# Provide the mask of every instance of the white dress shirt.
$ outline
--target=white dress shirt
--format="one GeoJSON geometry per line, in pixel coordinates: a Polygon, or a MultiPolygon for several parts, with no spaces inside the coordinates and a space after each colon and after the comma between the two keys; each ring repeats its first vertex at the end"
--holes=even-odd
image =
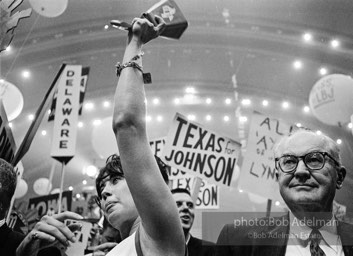
{"type": "MultiPolygon", "coordinates": [[[[296,225],[301,222],[290,212],[290,224],[289,237],[285,256],[311,256],[310,249],[310,244],[308,241],[312,229],[304,224],[296,225]]],[[[330,222],[326,225],[322,226],[319,230],[322,236],[322,240],[321,240],[319,245],[326,255],[327,256],[344,256],[342,245],[339,235],[337,233],[337,223],[335,220],[334,215],[330,222]]]]}

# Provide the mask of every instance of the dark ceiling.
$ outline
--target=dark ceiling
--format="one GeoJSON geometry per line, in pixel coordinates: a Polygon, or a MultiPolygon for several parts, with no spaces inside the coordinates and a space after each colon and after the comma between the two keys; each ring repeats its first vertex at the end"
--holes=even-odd
{"type": "MultiPolygon", "coordinates": [[[[170,122],[176,112],[195,115],[198,122],[205,123],[209,128],[240,141],[237,129],[239,121],[235,118],[235,110],[238,105],[246,116],[254,110],[280,118],[292,124],[299,122],[308,127],[320,130],[342,141],[343,162],[349,169],[344,188],[337,194],[337,201],[347,206],[348,212],[353,212],[353,184],[352,135],[346,124],[341,127],[324,125],[310,113],[303,113],[302,108],[307,105],[311,88],[320,77],[319,68],[325,66],[330,74],[337,73],[352,75],[353,59],[353,25],[353,1],[293,0],[178,0],[178,4],[190,25],[180,40],[157,39],[145,46],[144,69],[152,73],[153,84],[147,86],[148,111],[152,119],[148,126],[150,138],[165,137],[170,122]],[[212,98],[213,104],[209,106],[203,103],[176,106],[173,102],[174,98],[184,96],[186,86],[196,88],[198,99],[212,98]],[[342,42],[338,49],[330,48],[329,43],[334,37],[342,42]],[[311,32],[314,39],[309,43],[303,42],[302,35],[306,32],[311,32]],[[292,64],[297,58],[303,62],[303,69],[294,70],[292,64]],[[236,78],[239,101],[234,101],[234,74],[236,78]],[[284,99],[290,102],[290,108],[283,111],[280,105],[284,99]],[[252,100],[251,106],[245,107],[240,103],[245,97],[252,100]],[[206,124],[204,117],[207,113],[213,116],[213,121],[206,124]],[[261,106],[262,99],[266,99],[271,103],[266,109],[261,106]],[[156,97],[160,99],[160,105],[156,106],[151,101],[156,97]],[[221,119],[227,114],[231,120],[226,123],[221,119]],[[233,99],[230,105],[223,104],[226,98],[233,99]],[[158,115],[164,116],[162,122],[155,121],[158,115]]],[[[18,146],[30,124],[28,115],[35,112],[62,63],[80,64],[91,67],[85,101],[96,104],[93,110],[84,109],[80,120],[84,125],[79,131],[76,156],[66,167],[65,187],[74,186],[74,191],[79,193],[82,188],[82,180],[87,179],[89,185],[93,185],[93,180],[82,174],[82,168],[90,164],[101,165],[103,161],[92,146],[92,120],[108,118],[112,112],[111,107],[103,108],[102,101],[112,101],[117,78],[114,73],[114,64],[122,58],[127,33],[110,27],[103,28],[112,19],[129,21],[151,7],[156,1],[144,0],[70,0],[64,14],[54,18],[48,18],[33,12],[30,18],[22,20],[17,28],[11,51],[1,53],[1,77],[16,85],[24,95],[24,108],[19,117],[12,121],[14,135],[18,146]],[[25,69],[31,72],[30,78],[24,79],[20,73],[25,69]]],[[[32,183],[40,177],[48,177],[54,161],[50,156],[50,146],[52,123],[43,120],[29,152],[23,159],[24,177],[30,188],[25,198],[33,196],[32,183]],[[48,131],[44,137],[41,133],[42,129],[48,131]]],[[[52,187],[59,187],[60,165],[57,161],[52,187]]],[[[20,9],[29,8],[30,4],[25,0],[20,9]]]]}

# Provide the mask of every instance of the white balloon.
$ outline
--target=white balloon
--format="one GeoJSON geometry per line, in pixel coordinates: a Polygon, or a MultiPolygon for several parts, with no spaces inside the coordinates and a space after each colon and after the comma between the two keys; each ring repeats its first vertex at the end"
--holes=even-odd
{"type": "Polygon", "coordinates": [[[22,179],[21,179],[19,180],[18,181],[17,186],[15,192],[14,196],[15,196],[16,199],[23,197],[27,192],[28,190],[28,186],[26,182],[22,179]]]}
{"type": "Polygon", "coordinates": [[[22,94],[18,88],[16,86],[9,82],[2,79],[0,81],[0,99],[2,99],[4,105],[5,111],[7,115],[8,121],[14,120],[22,111],[24,102],[22,94]]]}
{"type": "Polygon", "coordinates": [[[52,185],[49,180],[50,179],[44,178],[40,178],[36,180],[33,185],[33,190],[39,195],[45,195],[49,193],[47,192],[51,190],[52,185]],[[49,186],[49,190],[48,189],[48,184],[49,186]]]}
{"type": "Polygon", "coordinates": [[[60,193],[60,188],[56,188],[54,189],[49,193],[52,194],[56,194],[60,193]]]}
{"type": "Polygon", "coordinates": [[[112,129],[112,117],[109,117],[102,120],[101,124],[94,127],[92,133],[92,143],[93,147],[96,152],[102,159],[106,159],[108,157],[113,154],[118,154],[118,149],[116,139],[114,133],[112,129]]]}
{"type": "Polygon", "coordinates": [[[61,15],[66,9],[68,4],[68,0],[29,0],[30,3],[33,9],[39,14],[46,17],[56,17],[61,15]]]}
{"type": "Polygon", "coordinates": [[[349,122],[350,117],[353,113],[353,80],[350,76],[339,74],[332,74],[324,77],[317,81],[313,87],[310,93],[309,98],[309,104],[312,112],[317,119],[326,124],[333,125],[341,125],[349,122]]]}

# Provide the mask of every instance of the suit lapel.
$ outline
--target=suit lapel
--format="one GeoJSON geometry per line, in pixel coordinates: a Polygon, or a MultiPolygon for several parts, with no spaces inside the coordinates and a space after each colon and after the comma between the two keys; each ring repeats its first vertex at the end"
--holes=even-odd
{"type": "Polygon", "coordinates": [[[342,243],[345,256],[353,256],[353,225],[338,221],[337,231],[340,237],[342,243]]]}
{"type": "MultiPolygon", "coordinates": [[[[267,238],[268,238],[266,245],[258,245],[255,250],[254,255],[263,256],[284,256],[286,251],[287,241],[288,243],[289,226],[287,225],[280,225],[276,226],[270,226],[265,233],[267,238]]],[[[281,223],[286,224],[284,223],[289,223],[289,217],[288,213],[287,215],[277,218],[275,218],[281,220],[280,224],[281,223]]]]}

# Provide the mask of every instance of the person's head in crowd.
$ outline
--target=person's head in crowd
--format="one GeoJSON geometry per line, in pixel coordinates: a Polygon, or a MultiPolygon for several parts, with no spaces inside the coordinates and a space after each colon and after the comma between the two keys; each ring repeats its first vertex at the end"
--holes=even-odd
{"type": "Polygon", "coordinates": [[[12,165],[0,158],[0,220],[4,219],[8,210],[10,206],[11,200],[15,192],[17,181],[17,175],[12,165]]]}
{"type": "Polygon", "coordinates": [[[194,221],[194,217],[195,213],[194,212],[195,207],[190,193],[188,189],[182,188],[177,188],[172,190],[171,191],[174,199],[176,203],[178,209],[182,227],[184,231],[186,237],[192,227],[194,221]]]}
{"type": "MultiPolygon", "coordinates": [[[[100,169],[99,173],[96,179],[96,187],[98,198],[98,202],[108,220],[113,227],[118,229],[122,227],[122,225],[127,225],[132,226],[134,222],[138,217],[138,213],[136,208],[130,191],[125,180],[124,173],[119,156],[114,154],[108,158],[104,167],[100,169]]],[[[164,180],[168,185],[169,178],[168,177],[167,167],[162,160],[155,156],[160,172],[164,180]]]]}
{"type": "Polygon", "coordinates": [[[103,227],[101,237],[102,235],[101,243],[114,242],[118,243],[121,241],[121,237],[119,231],[112,226],[108,221],[106,218],[104,218],[103,223],[103,227]]]}
{"type": "Polygon", "coordinates": [[[276,176],[278,180],[280,192],[282,197],[292,212],[332,212],[332,205],[336,190],[341,188],[346,174],[345,168],[341,165],[340,152],[338,145],[331,138],[324,134],[305,129],[299,129],[279,140],[274,147],[276,170],[276,176]]]}

